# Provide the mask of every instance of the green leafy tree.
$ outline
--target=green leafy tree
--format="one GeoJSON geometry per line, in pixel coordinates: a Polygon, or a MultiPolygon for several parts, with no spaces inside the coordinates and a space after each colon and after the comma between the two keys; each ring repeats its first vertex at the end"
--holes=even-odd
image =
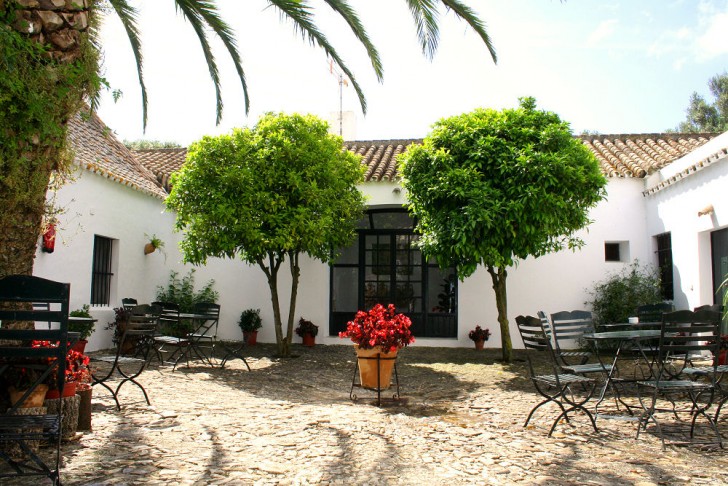
{"type": "Polygon", "coordinates": [[[342,149],[342,138],[327,133],[328,124],[311,115],[266,114],[252,129],[235,129],[232,134],[204,138],[189,147],[187,163],[173,177],[173,189],[167,200],[167,207],[177,212],[176,229],[185,231],[181,247],[186,261],[203,265],[208,257],[239,258],[262,269],[270,287],[278,354],[289,356],[300,273],[299,256],[303,254],[327,263],[334,257],[331,249],[345,247],[354,236],[355,226],[364,209],[364,199],[357,187],[363,176],[360,157],[342,149]],[[289,309],[285,334],[281,315],[278,286],[279,270],[287,258],[292,276],[289,309]]]}
{"type": "Polygon", "coordinates": [[[408,192],[411,210],[417,218],[423,252],[430,257],[435,257],[441,267],[455,266],[460,280],[471,275],[479,265],[484,265],[492,278],[502,339],[503,361],[510,362],[512,347],[509,329],[506,286],[507,268],[530,256],[536,257],[568,247],[576,248],[584,244],[574,233],[589,223],[588,211],[604,197],[606,181],[599,169],[598,161],[581,142],[573,137],[567,124],[554,113],[537,110],[534,98],[521,99],[519,108],[502,110],[482,109],[438,121],[421,145],[412,145],[400,159],[403,183],[408,192]]]}
{"type": "Polygon", "coordinates": [[[686,119],[677,126],[677,132],[687,133],[710,132],[721,132],[728,131],[728,72],[712,77],[709,81],[708,85],[710,91],[714,98],[713,104],[708,102],[695,91],[691,96],[689,105],[686,111],[686,119]]]}
{"type": "MultiPolygon", "coordinates": [[[[99,74],[98,60],[101,50],[96,33],[98,12],[105,11],[118,16],[128,36],[135,59],[142,97],[142,118],[145,127],[147,120],[147,94],[144,80],[141,35],[137,24],[138,12],[127,0],[69,0],[65,2],[25,0],[0,0],[0,209],[0,256],[0,276],[32,273],[36,246],[46,208],[45,196],[54,172],[63,173],[70,165],[72,157],[66,145],[67,122],[82,108],[84,99],[96,105],[98,91],[104,83],[99,74]]],[[[211,40],[218,39],[235,66],[243,91],[246,112],[249,104],[245,72],[232,29],[220,15],[215,0],[174,0],[177,11],[186,19],[197,36],[215,90],[217,122],[221,119],[223,107],[219,74],[211,40]]],[[[485,44],[494,62],[496,57],[484,24],[462,0],[407,0],[424,53],[432,57],[439,40],[438,19],[439,7],[444,6],[468,24],[485,44]]],[[[366,102],[362,91],[353,74],[325,35],[314,23],[315,8],[306,0],[268,0],[306,41],[324,51],[351,81],[366,113],[366,102]]],[[[325,4],[343,20],[366,51],[378,79],[383,79],[383,68],[378,54],[356,12],[345,0],[325,0],[325,4]]],[[[165,19],[159,19],[161,33],[165,19]]]]}

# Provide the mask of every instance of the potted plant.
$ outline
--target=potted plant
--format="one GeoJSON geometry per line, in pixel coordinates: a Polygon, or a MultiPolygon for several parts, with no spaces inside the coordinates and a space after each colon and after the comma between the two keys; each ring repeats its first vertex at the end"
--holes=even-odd
{"type": "Polygon", "coordinates": [[[165,245],[163,241],[154,234],[150,237],[149,235],[145,234],[149,241],[145,244],[144,249],[144,254],[147,255],[154,252],[155,250],[159,249],[162,254],[166,255],[163,249],[165,245]]]}
{"type": "Polygon", "coordinates": [[[312,322],[301,317],[298,326],[295,330],[295,332],[298,336],[302,337],[303,345],[311,347],[315,345],[315,338],[318,333],[318,327],[312,322]]]}
{"type": "Polygon", "coordinates": [[[478,325],[476,325],[476,328],[470,331],[468,336],[473,342],[474,340],[476,350],[482,350],[484,346],[484,342],[488,340],[491,334],[490,329],[483,329],[478,325]]]}
{"type": "MultiPolygon", "coordinates": [[[[131,311],[119,306],[118,308],[114,308],[115,320],[106,324],[105,330],[112,330],[113,333],[112,341],[117,347],[126,329],[126,325],[131,311]]],[[[128,354],[132,352],[135,346],[135,341],[132,339],[126,339],[124,345],[124,349],[121,350],[122,354],[128,354]]]]}
{"type": "Polygon", "coordinates": [[[253,308],[244,310],[241,314],[238,324],[243,333],[245,342],[249,345],[255,345],[257,341],[257,335],[258,331],[262,326],[262,320],[260,316],[260,309],[251,309],[253,308]]]}
{"type": "Polygon", "coordinates": [[[385,308],[382,304],[377,304],[367,312],[358,310],[353,321],[348,321],[346,331],[339,333],[340,338],[350,338],[355,344],[355,349],[357,353],[361,384],[364,388],[381,389],[389,388],[395,359],[399,350],[415,341],[410,329],[411,323],[409,318],[403,314],[396,314],[394,305],[390,304],[385,308]]]}
{"type": "Polygon", "coordinates": [[[70,312],[68,317],[83,318],[81,319],[69,319],[68,326],[68,332],[77,332],[80,334],[79,339],[72,348],[81,353],[85,353],[85,347],[91,334],[93,333],[96,321],[91,315],[89,311],[90,308],[88,304],[84,304],[81,309],[77,309],[70,312]]]}
{"type": "MultiPolygon", "coordinates": [[[[36,381],[39,377],[38,371],[31,366],[12,366],[4,373],[2,377],[10,397],[10,401],[11,405],[15,405],[25,395],[27,391],[36,381]]],[[[44,383],[37,385],[21,404],[19,408],[35,408],[42,407],[49,386],[44,383]]]]}

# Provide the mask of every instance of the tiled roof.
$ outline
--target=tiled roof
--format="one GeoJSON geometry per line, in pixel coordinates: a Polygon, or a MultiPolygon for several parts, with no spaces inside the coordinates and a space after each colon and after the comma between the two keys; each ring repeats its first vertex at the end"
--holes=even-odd
{"type": "Polygon", "coordinates": [[[68,123],[68,138],[74,153],[74,162],[85,169],[108,178],[122,184],[161,199],[165,198],[167,194],[162,185],[157,182],[155,176],[137,160],[130,150],[117,140],[109,128],[94,114],[76,114],[68,123]]]}
{"type": "Polygon", "coordinates": [[[183,165],[186,159],[187,148],[165,148],[163,149],[154,149],[134,150],[134,153],[139,161],[151,171],[155,176],[158,182],[169,191],[170,187],[169,181],[171,174],[179,169],[183,165]]]}
{"type": "MultiPolygon", "coordinates": [[[[643,178],[691,152],[719,134],[705,133],[691,134],[663,133],[657,134],[583,135],[578,137],[596,156],[599,161],[602,172],[608,177],[630,177],[643,178]]],[[[402,140],[356,141],[345,142],[344,147],[352,152],[362,155],[362,163],[367,169],[365,175],[365,182],[391,181],[397,178],[396,157],[410,145],[422,143],[421,139],[402,140]]],[[[141,162],[157,175],[157,179],[169,190],[168,182],[170,174],[179,169],[185,161],[186,149],[154,149],[135,152],[141,162]]]]}
{"type": "Polygon", "coordinates": [[[685,134],[675,133],[665,133],[661,134],[632,134],[610,135],[583,135],[579,137],[584,143],[597,157],[600,163],[602,172],[608,177],[635,177],[642,178],[662,168],[672,162],[686,155],[718,135],[713,133],[689,133],[685,134]]]}

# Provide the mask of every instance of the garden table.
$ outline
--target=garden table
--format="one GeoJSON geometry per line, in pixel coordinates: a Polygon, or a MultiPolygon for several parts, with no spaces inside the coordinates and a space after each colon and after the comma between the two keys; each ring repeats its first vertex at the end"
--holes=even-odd
{"type": "MultiPolygon", "coordinates": [[[[583,338],[591,342],[595,349],[595,353],[598,357],[604,369],[605,381],[595,406],[595,416],[605,418],[616,418],[630,420],[640,420],[631,412],[633,407],[623,401],[616,383],[621,384],[638,381],[636,375],[633,380],[614,376],[618,369],[618,360],[623,359],[622,353],[627,346],[637,351],[637,366],[645,365],[649,374],[638,378],[642,380],[647,379],[653,376],[654,358],[650,359],[645,352],[645,344],[660,338],[660,330],[652,329],[631,329],[629,330],[622,330],[588,333],[584,334],[583,338]],[[599,414],[598,410],[599,406],[604,400],[608,389],[613,390],[618,408],[620,403],[626,407],[629,417],[621,415],[605,414],[599,414]],[[616,347],[611,368],[604,365],[599,350],[599,344],[616,343],[616,347]]],[[[634,355],[629,357],[634,359],[634,355]]]]}

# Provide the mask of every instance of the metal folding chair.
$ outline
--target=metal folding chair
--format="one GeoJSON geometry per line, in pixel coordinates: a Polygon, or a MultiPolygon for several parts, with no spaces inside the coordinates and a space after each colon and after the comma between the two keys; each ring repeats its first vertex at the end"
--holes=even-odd
{"type": "Polygon", "coordinates": [[[196,324],[195,330],[187,336],[190,344],[187,353],[193,353],[200,359],[213,366],[214,352],[217,341],[217,332],[219,320],[220,308],[219,304],[208,302],[195,304],[193,314],[198,316],[192,319],[196,324]]]}
{"type": "Polygon", "coordinates": [[[190,344],[190,340],[187,336],[187,331],[182,335],[173,335],[168,332],[180,329],[180,314],[179,305],[175,303],[165,302],[153,302],[152,305],[160,306],[161,310],[159,318],[159,333],[153,338],[157,346],[155,353],[160,362],[173,362],[173,371],[182,358],[188,359],[187,349],[190,344]]]}
{"type": "Polygon", "coordinates": [[[695,443],[695,430],[698,417],[702,417],[716,436],[716,440],[699,442],[717,443],[722,449],[722,439],[714,419],[706,412],[712,405],[716,391],[716,378],[718,374],[717,358],[719,349],[719,333],[720,313],[709,311],[694,312],[685,310],[663,314],[658,351],[658,369],[655,380],[638,381],[638,391],[648,393],[647,397],[640,393],[640,402],[644,411],[638,425],[637,436],[652,422],[665,449],[664,420],[658,418],[658,414],[664,412],[676,419],[670,426],[680,426],[679,413],[688,414],[690,418],[689,437],[688,443],[695,443]],[[694,356],[699,354],[703,360],[712,363],[705,372],[699,373],[703,379],[695,380],[676,377],[673,367],[674,356],[694,356]]]}
{"type": "Polygon", "coordinates": [[[91,356],[92,366],[92,385],[101,385],[111,393],[116,404],[117,410],[120,410],[119,393],[122,386],[127,383],[132,383],[142,391],[146,404],[151,405],[146,389],[136,380],[147,367],[151,353],[155,352],[154,339],[157,330],[159,315],[153,306],[147,305],[140,305],[132,308],[114,355],[91,356]],[[133,343],[131,355],[122,355],[128,341],[133,343]],[[115,388],[109,383],[116,380],[115,388]]]}
{"type": "Polygon", "coordinates": [[[530,316],[517,316],[516,321],[525,349],[530,376],[536,390],[545,399],[532,408],[523,427],[527,426],[537,409],[547,404],[552,403],[557,405],[561,411],[553,423],[548,434],[550,437],[562,418],[569,422],[569,413],[579,411],[584,412],[590,420],[595,432],[598,431],[593,415],[584,406],[592,397],[596,388],[596,381],[584,376],[571,373],[564,373],[556,359],[550,340],[542,326],[540,319],[530,316]],[[546,353],[549,364],[550,372],[540,373],[536,372],[531,355],[533,352],[546,353]],[[572,389],[573,384],[580,384],[585,396],[577,399],[572,389]]]}
{"type": "Polygon", "coordinates": [[[55,413],[49,413],[42,403],[47,386],[43,383],[55,373],[55,379],[60,389],[65,384],[65,369],[69,338],[68,323],[70,285],[27,275],[15,275],[0,279],[0,380],[7,385],[18,385],[22,382],[25,389],[19,391],[15,401],[5,410],[0,413],[0,458],[10,467],[0,472],[0,479],[9,477],[44,476],[49,478],[53,484],[60,484],[60,451],[62,435],[62,407],[58,406],[55,413]],[[10,329],[12,321],[37,321],[57,324],[56,329],[10,329]],[[51,461],[44,460],[33,445],[45,440],[55,449],[51,461]],[[37,390],[41,406],[23,408],[26,403],[37,390]],[[34,346],[32,341],[49,341],[51,346],[34,346]]]}

